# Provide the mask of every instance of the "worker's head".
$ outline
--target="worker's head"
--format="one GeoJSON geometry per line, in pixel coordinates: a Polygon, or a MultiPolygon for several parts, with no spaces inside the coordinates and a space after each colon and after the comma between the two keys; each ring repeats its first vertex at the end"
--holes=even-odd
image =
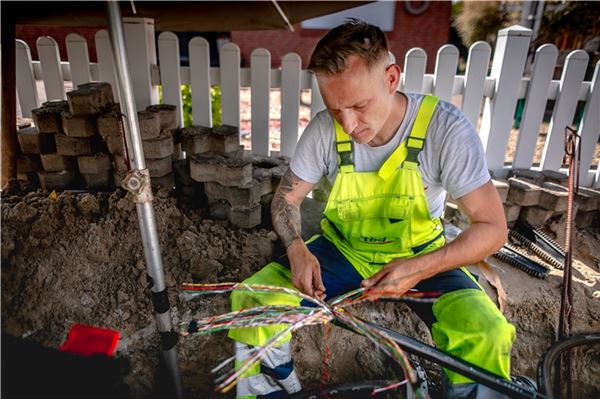
{"type": "Polygon", "coordinates": [[[395,94],[400,78],[400,70],[390,55],[383,32],[377,27],[356,19],[352,19],[328,32],[318,43],[311,57],[309,68],[316,74],[322,96],[325,104],[333,116],[352,137],[357,143],[364,144],[376,139],[372,144],[380,144],[376,138],[389,117],[395,100],[395,94]]]}

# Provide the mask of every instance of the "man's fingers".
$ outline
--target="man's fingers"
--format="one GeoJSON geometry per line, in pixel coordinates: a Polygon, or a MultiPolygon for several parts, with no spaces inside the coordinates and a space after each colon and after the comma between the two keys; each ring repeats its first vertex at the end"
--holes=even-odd
{"type": "Polygon", "coordinates": [[[321,271],[320,273],[320,268],[314,270],[314,275],[313,282],[315,290],[316,290],[320,291],[325,293],[326,289],[322,280],[321,271]]]}
{"type": "Polygon", "coordinates": [[[365,288],[369,288],[375,285],[380,281],[387,275],[387,271],[386,269],[382,269],[374,275],[368,279],[364,279],[361,283],[361,287],[365,288]]]}

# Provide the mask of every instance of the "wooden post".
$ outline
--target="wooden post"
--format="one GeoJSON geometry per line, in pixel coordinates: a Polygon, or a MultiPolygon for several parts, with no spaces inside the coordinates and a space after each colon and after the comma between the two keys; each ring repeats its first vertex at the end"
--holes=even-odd
{"type": "Polygon", "coordinates": [[[2,103],[1,132],[1,186],[4,190],[10,179],[16,177],[17,146],[16,131],[16,79],[15,56],[15,22],[11,3],[2,5],[1,28],[1,39],[2,57],[1,66],[2,70],[1,75],[2,87],[1,91],[2,103]]]}
{"type": "Polygon", "coordinates": [[[505,153],[514,117],[515,111],[531,37],[531,30],[517,25],[499,31],[490,75],[495,81],[495,89],[492,97],[486,100],[480,132],[480,137],[484,146],[488,163],[488,168],[493,171],[495,178],[501,178],[505,177],[504,164],[505,153]]]}

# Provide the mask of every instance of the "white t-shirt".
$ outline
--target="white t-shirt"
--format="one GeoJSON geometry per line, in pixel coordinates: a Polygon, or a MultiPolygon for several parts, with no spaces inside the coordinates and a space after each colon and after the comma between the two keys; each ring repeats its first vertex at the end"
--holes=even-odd
{"type": "MultiPolygon", "coordinates": [[[[460,110],[448,102],[439,101],[429,125],[423,149],[419,155],[419,170],[422,176],[432,218],[442,216],[446,192],[454,198],[459,198],[480,187],[490,180],[484,150],[476,131],[460,110]]],[[[324,110],[318,113],[307,126],[298,143],[290,165],[292,172],[301,179],[310,183],[317,183],[324,175],[333,184],[338,171],[333,120],[328,111],[324,110]]],[[[423,95],[410,93],[405,93],[408,100],[406,114],[398,130],[389,142],[381,146],[372,147],[367,144],[354,144],[353,163],[357,172],[377,171],[402,141],[407,138],[414,123],[423,95]]]]}

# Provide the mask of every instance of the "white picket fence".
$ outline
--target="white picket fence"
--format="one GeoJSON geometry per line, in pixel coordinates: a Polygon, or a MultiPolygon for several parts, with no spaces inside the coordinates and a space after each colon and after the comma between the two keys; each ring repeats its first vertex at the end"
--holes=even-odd
{"type": "MultiPolygon", "coordinates": [[[[497,177],[504,177],[509,167],[531,168],[542,121],[548,100],[555,100],[553,114],[549,125],[539,169],[560,170],[564,153],[563,143],[565,127],[573,122],[578,101],[585,101],[585,110],[578,129],[581,139],[581,185],[600,187],[600,167],[590,168],[600,133],[600,62],[596,64],[592,81],[583,81],[589,58],[583,50],[574,50],[567,57],[559,80],[552,79],[557,62],[558,50],[554,45],[546,44],[537,49],[529,76],[523,77],[532,35],[529,29],[515,26],[499,31],[490,71],[491,46],[484,42],[477,42],[470,47],[465,75],[456,75],[458,51],[453,45],[446,45],[438,49],[434,74],[425,74],[427,55],[421,48],[412,48],[405,56],[400,91],[431,93],[449,102],[455,94],[461,96],[460,108],[476,127],[480,120],[479,134],[486,152],[489,167],[497,177]],[[518,99],[525,100],[513,164],[505,167],[505,156],[518,99]]],[[[269,100],[271,88],[281,88],[281,154],[292,155],[299,135],[300,90],[311,89],[311,116],[324,108],[315,80],[309,72],[301,69],[301,58],[293,52],[284,56],[280,68],[272,69],[269,50],[257,48],[251,53],[250,68],[240,68],[240,48],[232,42],[220,48],[220,68],[210,67],[209,43],[199,36],[189,42],[189,66],[180,66],[179,45],[176,35],[170,32],[161,33],[156,47],[153,20],[140,18],[125,18],[124,26],[129,64],[138,110],[158,102],[158,85],[162,85],[164,102],[177,105],[180,125],[183,119],[181,84],[191,84],[194,125],[211,126],[210,86],[220,84],[222,93],[222,123],[240,127],[240,88],[251,88],[251,126],[252,152],[258,155],[269,155],[269,100]]],[[[100,30],[95,35],[98,63],[90,63],[85,38],[71,33],[65,38],[69,62],[60,62],[56,40],[42,36],[37,42],[39,61],[32,61],[29,48],[24,42],[17,40],[17,93],[23,115],[27,116],[42,103],[37,92],[36,81],[43,80],[47,100],[65,98],[64,81],[73,81],[73,86],[90,81],[108,81],[116,88],[114,63],[107,31],[100,30]]]]}

